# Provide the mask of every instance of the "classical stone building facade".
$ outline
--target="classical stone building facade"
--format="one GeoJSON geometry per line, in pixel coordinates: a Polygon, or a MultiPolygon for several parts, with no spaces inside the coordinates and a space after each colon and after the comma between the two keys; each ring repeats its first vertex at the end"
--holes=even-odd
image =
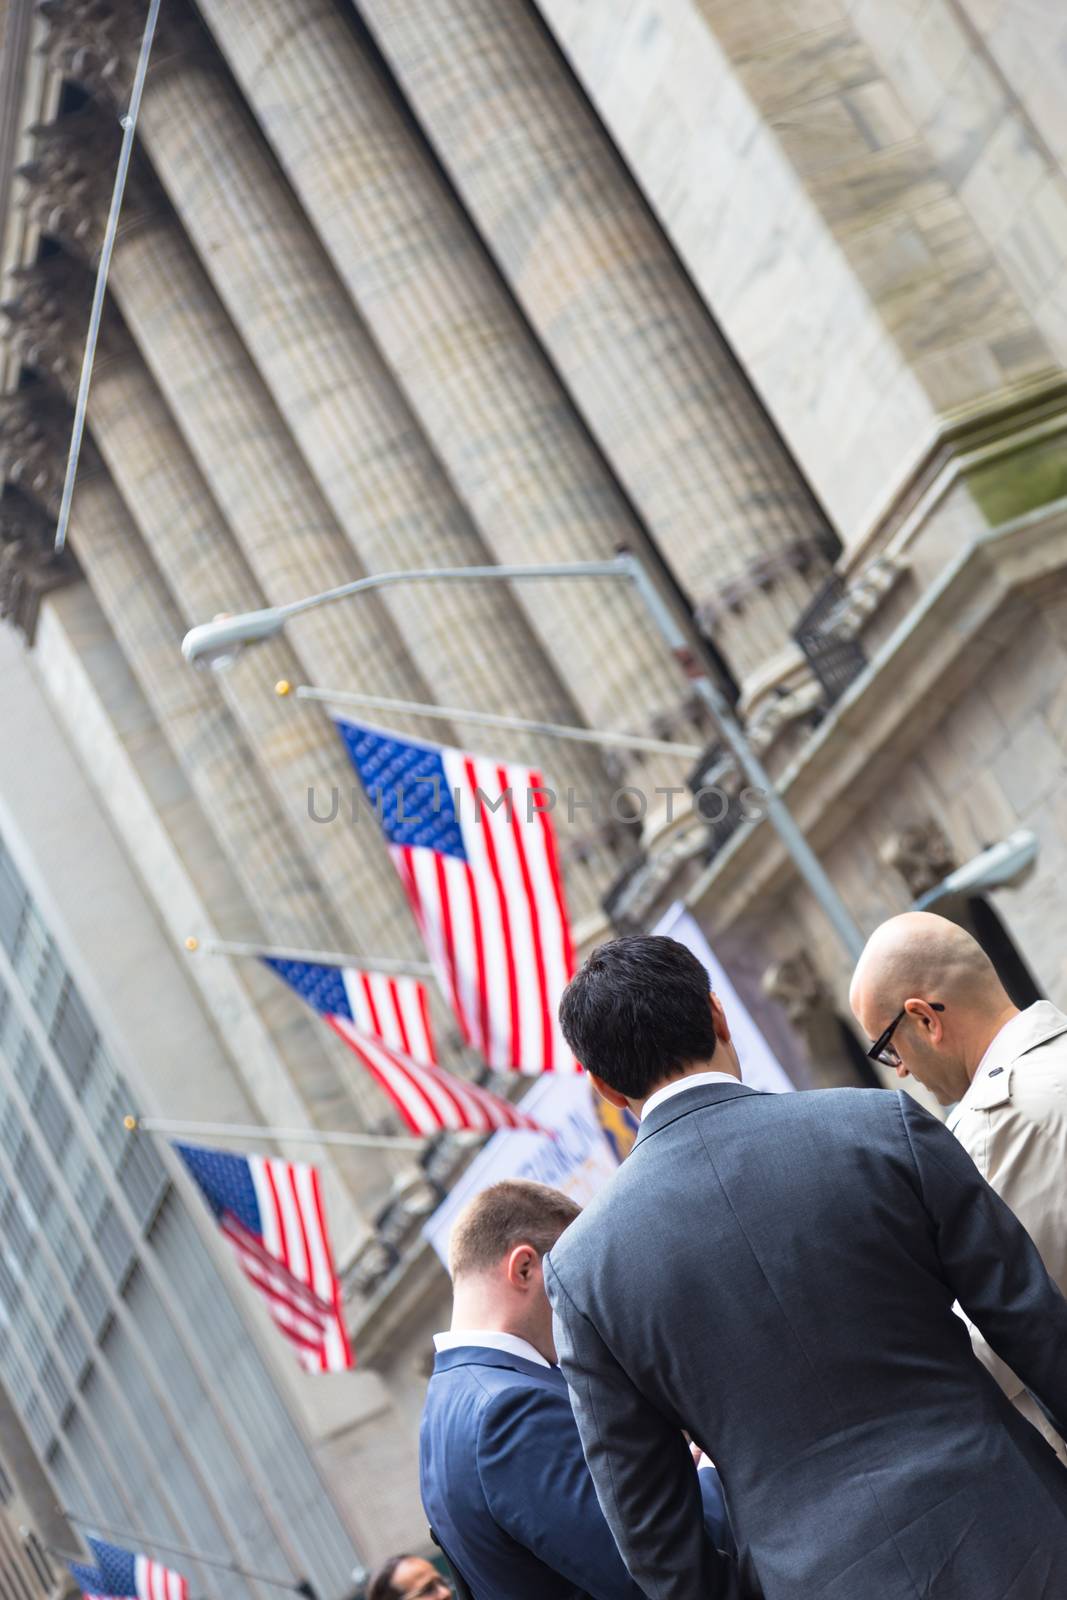
{"type": "MultiPolygon", "coordinates": [[[[306,614],[224,674],[194,674],[178,654],[183,631],[217,613],[283,603],[374,572],[415,567],[582,561],[635,549],[676,606],[861,929],[924,895],[981,932],[1021,986],[1067,1000],[1064,775],[1067,759],[1067,115],[1057,78],[1067,23],[1046,0],[193,0],[164,0],[110,274],[67,554],[50,553],[94,275],[146,6],[139,0],[6,0],[0,92],[0,611],[5,616],[0,831],[140,1108],[165,1115],[347,1130],[395,1128],[386,1103],[256,964],[179,954],[186,935],[412,959],[420,950],[396,880],[366,816],[325,826],[308,811],[353,781],[320,707],[273,694],[278,679],[453,709],[444,723],[405,713],[407,731],[485,747],[466,710],[673,740],[685,756],[560,743],[536,731],[493,734],[502,756],[533,762],[598,805],[558,813],[570,901],[583,945],[611,927],[642,928],[684,897],[754,1007],[771,1006],[808,1056],[806,1084],[865,1082],[862,1050],[845,1020],[849,963],[768,824],[694,810],[688,788],[742,784],[685,676],[625,587],[584,581],[395,588],[306,614]],[[1021,888],[982,872],[951,896],[950,873],[1022,829],[1035,864],[1021,888]]],[[[211,1255],[337,1523],[315,1587],[340,1595],[341,1540],[357,1565],[424,1536],[414,1488],[414,1437],[429,1335],[445,1313],[447,1285],[418,1228],[463,1155],[443,1141],[422,1157],[324,1151],[329,1203],[361,1367],[347,1378],[305,1385],[277,1363],[242,1290],[211,1255]]],[[[169,1269],[149,1218],[130,1218],[149,1279],[167,1291],[169,1269]]],[[[171,1496],[141,1508],[196,1547],[196,1516],[171,1496]]],[[[223,1538],[240,1541],[222,1482],[200,1485],[223,1538]]],[[[65,1450],[61,1402],[34,1444],[65,1450]]],[[[270,1481],[260,1487],[267,1517],[287,1515],[270,1481]]],[[[71,1415],[107,1440],[81,1393],[71,1415]]],[[[118,1286],[115,1317],[143,1339],[118,1286]]],[[[304,1579],[299,1552],[278,1548],[286,1572],[304,1579]]],[[[190,1197],[168,1165],[175,1216],[190,1197]]]]}

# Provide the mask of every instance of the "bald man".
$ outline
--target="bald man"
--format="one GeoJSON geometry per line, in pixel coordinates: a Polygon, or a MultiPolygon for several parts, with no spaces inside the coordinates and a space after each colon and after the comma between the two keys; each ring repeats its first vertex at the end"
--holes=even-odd
{"type": "MultiPolygon", "coordinates": [[[[909,913],[891,919],[875,931],[862,954],[852,982],[850,1001],[856,1018],[875,1041],[876,1057],[904,1078],[911,1074],[945,1106],[955,1106],[947,1122],[984,1177],[1023,1222],[1060,1290],[1067,1294],[1067,1015],[1045,1000],[1020,1011],[1008,997],[988,956],[964,928],[931,913],[909,913]]],[[[1067,1465],[1067,1447],[1018,1377],[995,1353],[975,1326],[969,1323],[975,1352],[1005,1391],[1067,1465]]]]}

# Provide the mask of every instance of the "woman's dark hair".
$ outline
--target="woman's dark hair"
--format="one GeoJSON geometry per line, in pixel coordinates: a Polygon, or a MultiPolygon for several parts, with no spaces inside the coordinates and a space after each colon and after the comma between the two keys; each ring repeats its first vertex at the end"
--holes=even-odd
{"type": "Polygon", "coordinates": [[[717,1043],[709,1001],[710,981],[705,967],[683,944],[663,936],[623,937],[596,948],[564,991],[559,1013],[562,1031],[579,1062],[614,1089],[631,1099],[644,1099],[658,1083],[675,1076],[691,1065],[711,1060],[717,1043]]]}
{"type": "Polygon", "coordinates": [[[397,1567],[405,1560],[409,1559],[409,1555],[405,1553],[390,1558],[378,1569],[372,1577],[366,1592],[366,1600],[402,1600],[401,1592],[395,1585],[393,1580],[397,1567]]]}

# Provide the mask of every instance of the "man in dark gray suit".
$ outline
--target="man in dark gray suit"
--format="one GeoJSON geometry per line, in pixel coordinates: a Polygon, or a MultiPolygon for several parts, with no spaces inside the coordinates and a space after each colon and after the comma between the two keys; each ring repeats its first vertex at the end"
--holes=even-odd
{"type": "Polygon", "coordinates": [[[951,1307],[956,1299],[995,1350],[1019,1375],[1061,1431],[1067,1422],[1067,1307],[1025,1231],[944,1126],[902,1093],[850,1089],[770,1096],[744,1087],[728,1024],[699,961],[671,939],[643,937],[618,940],[594,952],[567,990],[560,1010],[564,1036],[602,1094],[643,1117],[631,1157],[552,1249],[544,1265],[558,1352],[600,1502],[630,1572],[651,1600],[716,1600],[720,1575],[703,1531],[697,1490],[680,1429],[686,1428],[718,1465],[747,1580],[770,1600],[1062,1600],[1067,1594],[1067,1471],[973,1355],[967,1328],[951,1307]]]}

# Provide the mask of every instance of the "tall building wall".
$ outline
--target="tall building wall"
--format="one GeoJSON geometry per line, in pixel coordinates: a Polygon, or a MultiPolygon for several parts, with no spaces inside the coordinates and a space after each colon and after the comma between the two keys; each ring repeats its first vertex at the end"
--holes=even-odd
{"type": "MultiPolygon", "coordinates": [[[[100,1526],[138,1530],[238,1563],[310,1580],[322,1593],[344,1593],[359,1558],[298,1428],[205,1244],[165,1153],[150,1136],[132,1137],[123,1128],[124,1108],[140,1109],[140,1097],[118,1065],[70,966],[71,952],[29,887],[19,857],[40,874],[40,839],[19,826],[20,796],[7,781],[0,851],[0,1127],[6,1157],[0,1188],[6,1247],[0,1272],[5,1320],[0,1342],[2,1379],[52,1482],[59,1506],[100,1526]]],[[[97,937],[109,939],[104,907],[97,906],[97,937]]],[[[67,820],[77,815],[77,795],[66,792],[67,820]]],[[[40,812],[56,814],[47,797],[37,795],[40,812]]],[[[250,1592],[240,1578],[227,1581],[241,1594],[250,1592]]],[[[210,1585],[209,1572],[196,1570],[195,1582],[210,1585]]],[[[32,764],[33,750],[22,746],[21,761],[32,764]]]]}

